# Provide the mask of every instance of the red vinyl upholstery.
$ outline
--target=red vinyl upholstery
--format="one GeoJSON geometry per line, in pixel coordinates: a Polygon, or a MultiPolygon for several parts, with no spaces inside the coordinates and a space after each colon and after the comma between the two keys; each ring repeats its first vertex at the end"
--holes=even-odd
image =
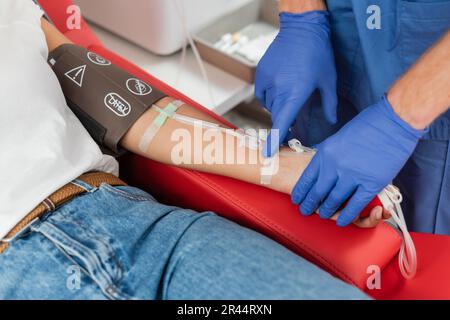
{"type": "MultiPolygon", "coordinates": [[[[121,175],[127,182],[150,192],[161,201],[182,207],[203,211],[209,210],[263,233],[345,281],[358,287],[377,299],[450,299],[450,274],[447,270],[450,265],[450,237],[425,234],[413,234],[418,256],[418,274],[413,280],[404,280],[399,271],[397,257],[402,238],[386,222],[373,229],[360,229],[356,227],[339,228],[331,221],[323,220],[316,216],[304,217],[299,214],[298,208],[292,205],[288,196],[264,188],[223,177],[190,171],[165,165],[134,155],[129,155],[121,159],[121,175]],[[368,266],[377,265],[381,271],[381,290],[368,290],[366,284],[368,277],[368,266]]],[[[42,6],[56,26],[74,42],[96,52],[140,78],[168,94],[210,114],[208,110],[102,46],[100,42],[83,20],[81,30],[67,30],[65,22],[67,16],[66,7],[71,4],[71,0],[39,0],[42,6]]],[[[219,116],[212,115],[217,119],[225,123],[219,116]]]]}

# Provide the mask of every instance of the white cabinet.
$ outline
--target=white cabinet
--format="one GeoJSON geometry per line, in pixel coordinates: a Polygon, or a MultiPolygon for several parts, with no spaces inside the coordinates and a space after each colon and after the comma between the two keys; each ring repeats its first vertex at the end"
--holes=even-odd
{"type": "Polygon", "coordinates": [[[183,15],[190,32],[196,32],[219,17],[247,4],[253,0],[74,0],[80,7],[84,17],[106,29],[154,53],[162,55],[172,54],[181,48],[185,40],[182,21],[183,15]]]}

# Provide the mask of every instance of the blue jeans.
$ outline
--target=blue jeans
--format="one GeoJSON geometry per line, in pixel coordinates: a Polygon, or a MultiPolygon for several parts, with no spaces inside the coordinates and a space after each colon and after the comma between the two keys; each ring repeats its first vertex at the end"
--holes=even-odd
{"type": "Polygon", "coordinates": [[[75,181],[88,189],[85,193],[29,226],[0,257],[0,299],[336,299],[366,299],[365,295],[358,290],[342,282],[264,236],[219,217],[211,212],[199,213],[160,204],[150,195],[138,189],[130,187],[112,187],[105,184],[98,188],[93,188],[80,181],[75,181]]]}

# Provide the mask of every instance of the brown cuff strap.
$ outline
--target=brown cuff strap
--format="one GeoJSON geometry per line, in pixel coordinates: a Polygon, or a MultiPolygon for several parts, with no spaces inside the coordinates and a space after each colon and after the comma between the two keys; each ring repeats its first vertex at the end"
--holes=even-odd
{"type": "Polygon", "coordinates": [[[155,103],[167,95],[114,65],[108,60],[79,46],[71,44],[63,44],[49,54],[49,63],[57,76],[60,83],[68,105],[86,128],[97,143],[113,152],[114,155],[119,155],[124,151],[120,149],[119,142],[132,125],[141,117],[143,113],[155,103]]]}

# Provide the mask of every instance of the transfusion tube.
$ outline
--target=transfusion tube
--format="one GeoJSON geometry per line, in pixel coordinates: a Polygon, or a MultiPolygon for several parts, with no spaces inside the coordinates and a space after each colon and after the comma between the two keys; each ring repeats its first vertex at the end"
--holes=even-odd
{"type": "Polygon", "coordinates": [[[177,100],[170,103],[162,110],[159,106],[153,105],[152,108],[160,113],[145,132],[139,144],[139,148],[142,152],[146,152],[158,132],[169,118],[179,122],[180,123],[185,124],[204,129],[218,130],[222,132],[233,136],[239,139],[241,146],[245,146],[252,150],[258,150],[262,144],[262,140],[258,139],[258,137],[246,134],[244,131],[227,128],[222,127],[218,124],[194,118],[189,116],[177,114],[178,109],[184,104],[182,101],[177,100]]]}
{"type": "Polygon", "coordinates": [[[401,273],[405,279],[411,279],[416,275],[417,269],[417,256],[415,246],[407,227],[407,226],[402,209],[400,205],[403,199],[401,194],[398,188],[392,185],[388,185],[379,195],[380,199],[385,207],[391,214],[393,220],[400,230],[402,234],[402,243],[399,254],[399,266],[401,273]]]}

